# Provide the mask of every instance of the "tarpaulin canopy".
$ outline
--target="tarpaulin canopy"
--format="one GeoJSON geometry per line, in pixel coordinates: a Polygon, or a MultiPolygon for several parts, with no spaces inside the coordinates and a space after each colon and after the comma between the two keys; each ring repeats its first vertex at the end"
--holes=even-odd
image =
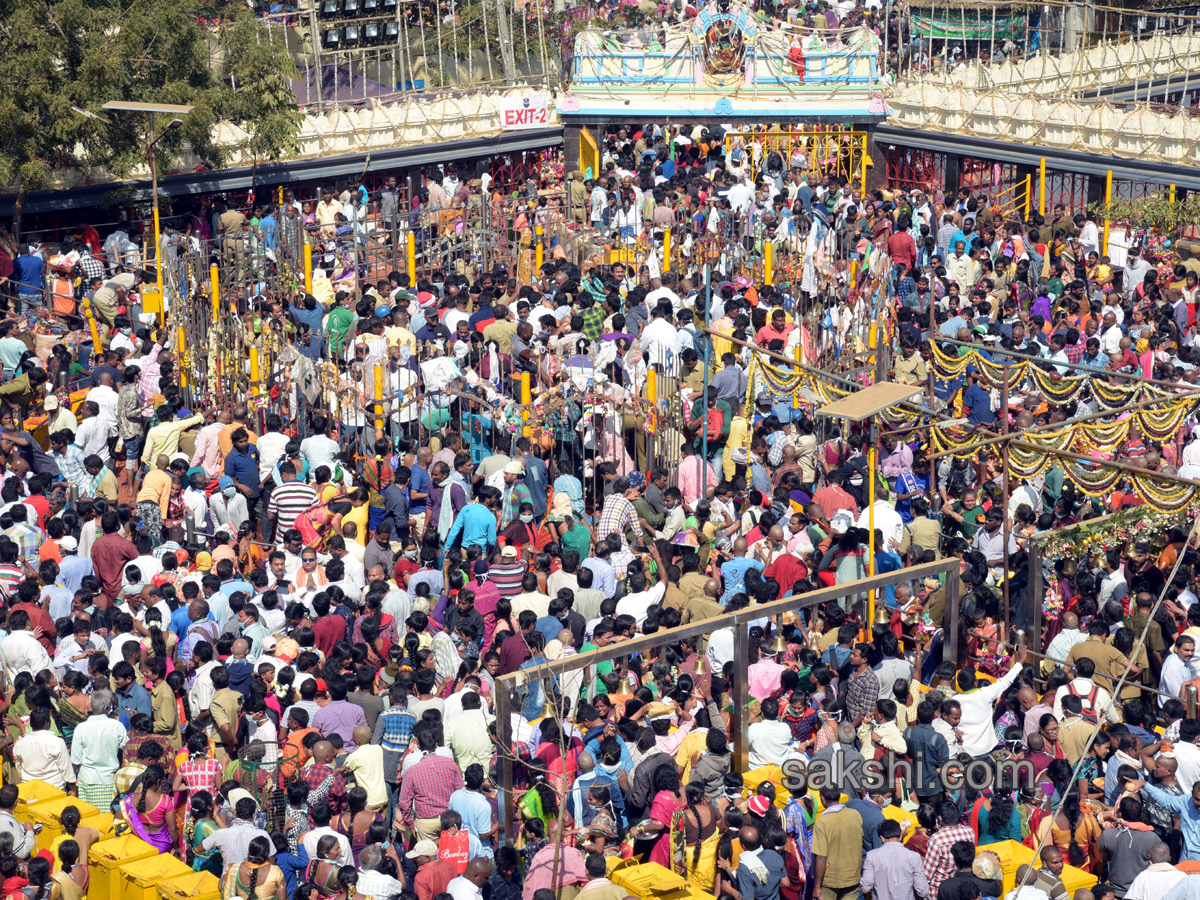
{"type": "Polygon", "coordinates": [[[306,70],[301,78],[292,80],[292,88],[297,98],[298,105],[303,106],[321,102],[343,101],[349,102],[393,95],[397,92],[389,86],[350,72],[332,64],[306,70]]]}

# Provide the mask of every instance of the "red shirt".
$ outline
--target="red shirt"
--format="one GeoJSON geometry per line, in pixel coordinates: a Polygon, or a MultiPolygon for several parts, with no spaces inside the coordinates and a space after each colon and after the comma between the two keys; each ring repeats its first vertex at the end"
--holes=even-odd
{"type": "Polygon", "coordinates": [[[798,581],[806,577],[808,572],[807,567],[803,561],[789,553],[785,553],[765,568],[762,574],[764,579],[775,579],[779,585],[779,600],[791,594],[793,585],[798,581]]]}
{"type": "Polygon", "coordinates": [[[105,610],[115,602],[122,585],[122,573],[125,565],[138,557],[138,552],[130,541],[116,533],[110,534],[105,533],[93,543],[90,555],[94,571],[101,582],[103,599],[98,604],[105,610]]]}
{"type": "Polygon", "coordinates": [[[346,639],[346,620],[335,614],[331,614],[315,621],[312,626],[317,647],[327,658],[337,643],[346,639]]]}
{"type": "Polygon", "coordinates": [[[911,267],[915,261],[916,255],[915,243],[910,235],[905,232],[898,232],[887,238],[887,251],[894,265],[904,265],[906,269],[911,267]]]}
{"type": "Polygon", "coordinates": [[[457,877],[459,873],[454,863],[449,860],[438,859],[427,863],[419,868],[414,879],[414,889],[418,900],[431,900],[439,894],[444,893],[450,881],[457,877]]]}
{"type": "Polygon", "coordinates": [[[54,639],[57,635],[55,625],[48,613],[35,603],[19,603],[12,606],[12,611],[25,610],[29,616],[31,629],[42,628],[43,634],[39,640],[50,655],[54,656],[55,644],[54,639]]]}

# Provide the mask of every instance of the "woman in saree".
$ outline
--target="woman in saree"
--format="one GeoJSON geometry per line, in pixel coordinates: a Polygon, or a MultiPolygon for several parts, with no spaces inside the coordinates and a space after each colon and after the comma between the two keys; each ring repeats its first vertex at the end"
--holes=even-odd
{"type": "Polygon", "coordinates": [[[339,814],[332,823],[332,827],[347,838],[350,842],[354,860],[357,865],[359,855],[368,842],[369,826],[383,818],[381,813],[367,811],[367,793],[364,788],[356,786],[347,790],[347,800],[348,810],[339,814]]]}
{"type": "Polygon", "coordinates": [[[649,813],[649,818],[634,827],[634,832],[639,839],[657,837],[650,852],[649,861],[671,868],[678,853],[682,853],[683,843],[682,817],[687,807],[686,797],[680,784],[678,770],[673,766],[657,768],[653,780],[655,794],[649,813]]]}
{"type": "Polygon", "coordinates": [[[83,673],[69,668],[63,675],[60,686],[60,697],[56,700],[55,717],[64,741],[70,746],[73,733],[76,727],[90,716],[90,695],[85,692],[88,685],[87,677],[83,673]]]}
{"type": "Polygon", "coordinates": [[[303,545],[307,548],[322,548],[328,535],[340,533],[342,518],[354,508],[361,506],[363,502],[341,493],[327,502],[316,504],[296,517],[294,527],[300,531],[303,545]]]}
{"type": "Polygon", "coordinates": [[[61,868],[52,874],[53,883],[49,900],[84,900],[89,885],[90,871],[88,866],[79,862],[81,851],[78,843],[68,838],[58,845],[57,854],[61,868]]]}
{"type": "Polygon", "coordinates": [[[305,871],[305,880],[317,886],[319,900],[330,900],[342,891],[338,880],[340,848],[337,838],[332,835],[323,835],[318,841],[316,858],[310,861],[305,871]]]}
{"type": "Polygon", "coordinates": [[[191,800],[188,819],[184,830],[186,861],[190,863],[195,872],[207,871],[219,877],[223,871],[223,860],[219,849],[205,851],[202,846],[205,839],[218,830],[219,826],[214,817],[212,793],[201,791],[193,794],[191,800]]]}
{"type": "MultiPolygon", "coordinates": [[[[685,874],[689,882],[706,892],[712,893],[715,884],[717,849],[721,834],[725,828],[724,820],[718,813],[715,806],[707,798],[701,785],[694,783],[688,785],[684,792],[686,809],[678,821],[678,827],[682,828],[683,865],[675,869],[678,874],[685,874]]],[[[672,846],[676,846],[677,842],[673,837],[672,846]]]]}
{"type": "Polygon", "coordinates": [[[621,849],[621,840],[620,827],[611,805],[611,793],[608,787],[601,785],[591,787],[588,793],[587,801],[592,810],[592,820],[587,829],[582,832],[585,837],[581,847],[588,853],[597,853],[607,857],[619,856],[621,849]]]}
{"type": "Polygon", "coordinates": [[[176,846],[178,839],[174,800],[162,766],[153,763],[143,772],[140,792],[129,793],[121,802],[121,812],[135,834],[162,853],[168,853],[176,846]]]}
{"type": "Polygon", "coordinates": [[[231,866],[221,881],[221,895],[223,900],[287,900],[286,880],[281,869],[270,862],[273,849],[269,838],[259,835],[250,840],[246,860],[239,865],[231,866]]]}

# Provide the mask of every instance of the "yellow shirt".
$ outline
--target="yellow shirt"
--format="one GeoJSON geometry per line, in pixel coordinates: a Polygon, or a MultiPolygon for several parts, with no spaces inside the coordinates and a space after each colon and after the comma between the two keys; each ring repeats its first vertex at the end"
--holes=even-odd
{"type": "Polygon", "coordinates": [[[916,816],[893,804],[889,803],[880,809],[885,818],[898,822],[902,831],[902,841],[906,840],[915,830],[918,824],[916,816]]]}
{"type": "Polygon", "coordinates": [[[135,503],[153,502],[158,504],[163,518],[167,515],[172,485],[172,478],[168,473],[156,468],[149,471],[145,478],[141,489],[136,496],[135,503]]]}
{"type": "Polygon", "coordinates": [[[343,525],[347,522],[354,522],[357,526],[356,542],[365,546],[368,538],[368,530],[369,508],[365,502],[361,506],[354,508],[343,516],[343,525]]]}
{"type": "Polygon", "coordinates": [[[746,450],[748,426],[746,418],[742,415],[738,414],[733,417],[723,457],[723,469],[724,479],[727,483],[733,479],[736,466],[733,460],[732,452],[737,449],[746,450]]]}
{"type": "Polygon", "coordinates": [[[411,355],[415,355],[417,350],[417,343],[415,334],[406,328],[399,326],[391,326],[384,329],[384,335],[386,342],[389,347],[394,347],[407,346],[411,355]]]}
{"type": "Polygon", "coordinates": [[[690,777],[691,761],[692,755],[698,752],[702,753],[706,748],[708,729],[693,731],[684,738],[676,755],[676,764],[683,767],[683,773],[681,777],[681,784],[687,784],[690,777]]]}

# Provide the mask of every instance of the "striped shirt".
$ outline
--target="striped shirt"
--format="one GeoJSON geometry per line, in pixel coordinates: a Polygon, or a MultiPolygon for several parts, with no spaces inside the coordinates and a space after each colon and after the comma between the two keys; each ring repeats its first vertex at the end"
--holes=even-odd
{"type": "Polygon", "coordinates": [[[527,565],[523,560],[513,563],[503,563],[490,566],[488,573],[488,580],[495,585],[501,597],[510,600],[522,592],[521,582],[527,570],[527,565]]]}
{"type": "Polygon", "coordinates": [[[277,516],[277,527],[280,533],[293,527],[296,517],[310,508],[317,502],[317,493],[311,486],[299,481],[291,481],[278,486],[272,491],[268,507],[268,515],[277,516]]]}

